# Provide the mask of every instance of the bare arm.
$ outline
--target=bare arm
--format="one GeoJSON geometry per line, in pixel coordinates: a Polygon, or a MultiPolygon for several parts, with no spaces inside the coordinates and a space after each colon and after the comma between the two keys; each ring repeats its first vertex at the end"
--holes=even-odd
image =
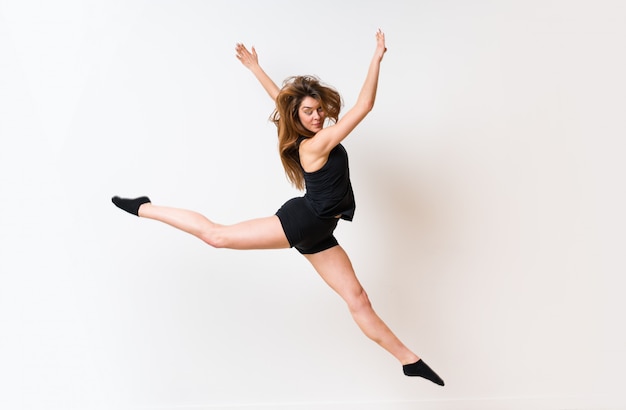
{"type": "Polygon", "coordinates": [[[254,47],[251,48],[251,53],[243,44],[239,43],[236,46],[236,55],[243,65],[250,70],[261,84],[273,101],[275,101],[279,93],[280,89],[264,71],[258,63],[258,56],[254,47]]]}
{"type": "Polygon", "coordinates": [[[325,128],[320,131],[312,138],[306,141],[306,156],[310,156],[313,162],[317,159],[326,157],[332,149],[348,136],[353,129],[360,123],[373,108],[375,102],[379,77],[380,65],[386,50],[384,33],[379,29],[376,34],[376,48],[368,69],[367,75],[356,102],[354,106],[335,124],[325,128]]]}

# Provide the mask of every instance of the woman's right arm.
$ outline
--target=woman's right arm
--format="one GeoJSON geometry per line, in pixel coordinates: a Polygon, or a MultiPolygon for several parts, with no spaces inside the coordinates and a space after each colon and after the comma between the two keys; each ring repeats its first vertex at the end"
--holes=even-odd
{"type": "Polygon", "coordinates": [[[279,87],[272,80],[264,71],[258,63],[258,57],[254,47],[251,48],[251,53],[243,44],[239,43],[236,46],[236,56],[242,63],[242,64],[252,72],[274,102],[275,101],[280,91],[279,87]]]}

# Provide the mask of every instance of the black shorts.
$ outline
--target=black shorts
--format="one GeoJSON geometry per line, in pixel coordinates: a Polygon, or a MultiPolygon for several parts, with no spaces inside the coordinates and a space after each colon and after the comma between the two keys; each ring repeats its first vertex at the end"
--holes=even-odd
{"type": "Polygon", "coordinates": [[[338,218],[321,218],[316,215],[304,197],[297,197],[286,202],[276,213],[281,223],[286,236],[291,246],[296,248],[302,254],[311,254],[318,253],[339,244],[333,234],[338,222],[338,218]]]}

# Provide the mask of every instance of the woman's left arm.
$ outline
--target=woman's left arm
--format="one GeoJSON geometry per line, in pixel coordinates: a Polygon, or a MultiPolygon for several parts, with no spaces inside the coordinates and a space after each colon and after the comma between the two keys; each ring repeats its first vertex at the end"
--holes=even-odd
{"type": "Polygon", "coordinates": [[[366,78],[358,97],[355,105],[352,110],[359,111],[357,112],[363,116],[358,120],[357,124],[372,110],[375,102],[379,77],[380,65],[386,50],[384,33],[379,29],[376,34],[377,46],[373,57],[372,57],[366,78]]]}
{"type": "Polygon", "coordinates": [[[368,69],[367,75],[356,102],[354,106],[334,125],[327,127],[320,131],[312,138],[307,143],[308,148],[320,155],[326,155],[344,139],[348,136],[353,129],[360,123],[373,108],[375,103],[381,62],[386,51],[385,38],[384,33],[379,29],[376,34],[376,48],[368,69]]]}

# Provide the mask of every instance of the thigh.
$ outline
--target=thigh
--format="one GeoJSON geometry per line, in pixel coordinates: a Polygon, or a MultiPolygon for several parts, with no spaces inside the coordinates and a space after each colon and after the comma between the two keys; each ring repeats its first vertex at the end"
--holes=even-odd
{"type": "Polygon", "coordinates": [[[233,249],[278,249],[289,248],[290,246],[279,219],[276,215],[267,217],[254,219],[231,225],[217,225],[214,229],[214,234],[222,247],[233,249]]]}
{"type": "Polygon", "coordinates": [[[363,289],[356,275],[351,262],[347,254],[341,246],[337,245],[324,251],[313,254],[304,255],[312,265],[325,282],[345,300],[348,301],[362,293],[363,289]]]}

